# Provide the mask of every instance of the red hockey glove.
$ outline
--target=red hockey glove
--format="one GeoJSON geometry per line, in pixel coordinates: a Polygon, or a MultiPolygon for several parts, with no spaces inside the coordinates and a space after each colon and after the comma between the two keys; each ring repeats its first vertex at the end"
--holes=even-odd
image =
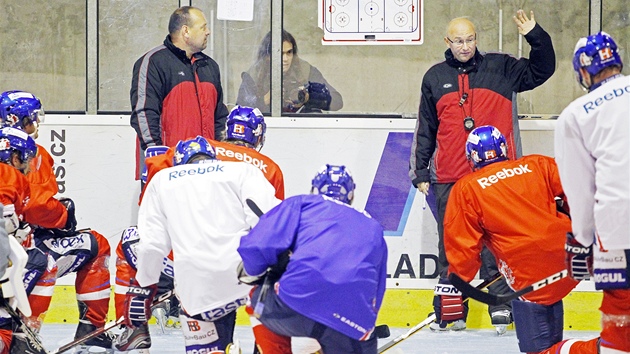
{"type": "Polygon", "coordinates": [[[157,284],[154,284],[147,287],[140,287],[138,283],[132,278],[126,294],[124,305],[125,310],[124,323],[127,327],[134,328],[138,327],[146,323],[151,317],[151,307],[157,291],[157,284]]]}
{"type": "Polygon", "coordinates": [[[565,246],[566,255],[565,260],[569,276],[576,280],[588,280],[593,274],[593,254],[592,245],[587,247],[583,245],[575,239],[574,235],[570,231],[567,235],[565,246]]]}
{"type": "Polygon", "coordinates": [[[464,311],[462,295],[460,291],[451,284],[449,280],[445,278],[441,278],[434,288],[434,309],[437,321],[452,321],[464,319],[464,311]]]}

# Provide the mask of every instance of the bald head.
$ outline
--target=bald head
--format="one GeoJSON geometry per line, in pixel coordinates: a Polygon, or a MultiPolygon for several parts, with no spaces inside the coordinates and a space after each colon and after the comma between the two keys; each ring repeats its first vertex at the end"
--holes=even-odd
{"type": "Polygon", "coordinates": [[[449,38],[454,38],[458,36],[456,35],[463,34],[468,34],[472,33],[472,34],[476,33],[475,27],[473,23],[469,19],[465,17],[460,17],[452,19],[448,24],[447,27],[447,33],[446,33],[449,38]]]}
{"type": "Polygon", "coordinates": [[[476,50],[476,33],[474,24],[467,18],[463,17],[459,17],[450,21],[447,27],[447,34],[444,39],[445,43],[452,53],[455,59],[463,63],[467,62],[474,57],[476,50]]]}

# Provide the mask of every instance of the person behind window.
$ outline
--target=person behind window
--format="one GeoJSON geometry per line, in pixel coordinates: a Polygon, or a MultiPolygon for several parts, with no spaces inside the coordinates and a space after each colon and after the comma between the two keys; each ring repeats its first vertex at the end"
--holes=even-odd
{"type": "MultiPolygon", "coordinates": [[[[283,100],[282,110],[286,112],[316,112],[324,110],[335,111],[340,110],[343,106],[343,100],[341,94],[329,84],[318,69],[299,57],[297,44],[294,38],[288,31],[282,30],[282,65],[283,73],[282,96],[283,100]]],[[[264,38],[258,50],[256,61],[248,71],[242,73],[242,82],[238,92],[237,104],[259,108],[263,113],[270,113],[270,78],[271,66],[270,62],[271,50],[271,31],[264,38]]]]}

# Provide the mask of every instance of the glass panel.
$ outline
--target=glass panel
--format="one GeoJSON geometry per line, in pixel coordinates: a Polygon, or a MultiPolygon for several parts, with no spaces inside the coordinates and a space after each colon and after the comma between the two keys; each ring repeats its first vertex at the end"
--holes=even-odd
{"type": "Polygon", "coordinates": [[[2,92],[15,89],[30,91],[41,100],[47,112],[86,112],[86,1],[58,0],[40,2],[2,1],[2,16],[0,22],[0,31],[3,39],[0,43],[0,88],[2,92]]]}
{"type": "MultiPolygon", "coordinates": [[[[501,50],[514,55],[529,56],[529,46],[524,38],[520,46],[517,28],[512,18],[522,1],[509,1],[483,0],[472,2],[424,1],[424,44],[420,45],[348,46],[325,46],[320,42],[324,32],[318,27],[318,8],[323,0],[305,2],[284,1],[283,25],[296,39],[300,57],[319,69],[325,78],[343,97],[343,107],[338,113],[370,112],[374,114],[395,113],[407,116],[417,114],[421,81],[425,72],[433,65],[443,60],[446,47],[444,40],[446,25],[453,17],[468,16],[475,23],[478,34],[478,49],[488,52],[501,50]]],[[[588,10],[589,0],[557,0],[552,7],[547,0],[527,0],[525,12],[534,11],[536,20],[552,37],[557,60],[557,71],[546,83],[532,91],[518,94],[519,114],[559,114],[566,104],[582,93],[574,79],[571,63],[573,47],[578,38],[584,35],[589,21],[588,10]]],[[[342,0],[345,4],[349,1],[365,4],[367,0],[342,0]]]]}
{"type": "MultiPolygon", "coordinates": [[[[192,1],[192,6],[198,6],[206,15],[210,24],[214,21],[211,31],[208,47],[204,52],[215,60],[219,65],[220,69],[225,103],[229,109],[238,103],[242,105],[255,106],[257,105],[243,92],[240,99],[238,99],[242,81],[242,76],[251,70],[252,63],[256,61],[259,45],[264,36],[271,30],[271,0],[254,0],[254,21],[238,21],[216,20],[217,0],[209,1],[192,1]]],[[[263,80],[267,89],[270,85],[270,78],[266,76],[263,80]]],[[[260,107],[263,113],[269,114],[271,110],[260,107]]]]}
{"type": "Polygon", "coordinates": [[[602,30],[610,34],[617,44],[623,63],[625,64],[624,69],[630,65],[630,3],[625,0],[604,0],[602,8],[602,18],[604,19],[602,22],[602,30]]]}
{"type": "Polygon", "coordinates": [[[98,109],[99,113],[115,111],[129,112],[131,110],[129,93],[131,84],[133,66],[136,60],[149,50],[161,44],[168,33],[168,24],[170,16],[179,6],[179,1],[166,1],[144,0],[133,1],[121,0],[102,0],[98,2],[99,24],[99,49],[98,53],[99,81],[99,90],[98,109]]]}

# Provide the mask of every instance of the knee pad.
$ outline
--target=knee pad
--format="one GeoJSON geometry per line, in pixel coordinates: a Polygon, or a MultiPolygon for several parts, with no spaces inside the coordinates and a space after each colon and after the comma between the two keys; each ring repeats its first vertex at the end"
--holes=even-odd
{"type": "Polygon", "coordinates": [[[561,341],[563,334],[563,306],[561,301],[549,306],[528,302],[516,300],[512,302],[512,311],[519,347],[521,352],[540,352],[561,341]]]}
{"type": "Polygon", "coordinates": [[[233,342],[233,336],[236,319],[236,310],[228,314],[215,321],[205,321],[201,319],[199,315],[191,317],[185,314],[180,314],[180,319],[184,336],[186,349],[186,353],[209,353],[212,351],[224,351],[229,344],[233,342]]]}

